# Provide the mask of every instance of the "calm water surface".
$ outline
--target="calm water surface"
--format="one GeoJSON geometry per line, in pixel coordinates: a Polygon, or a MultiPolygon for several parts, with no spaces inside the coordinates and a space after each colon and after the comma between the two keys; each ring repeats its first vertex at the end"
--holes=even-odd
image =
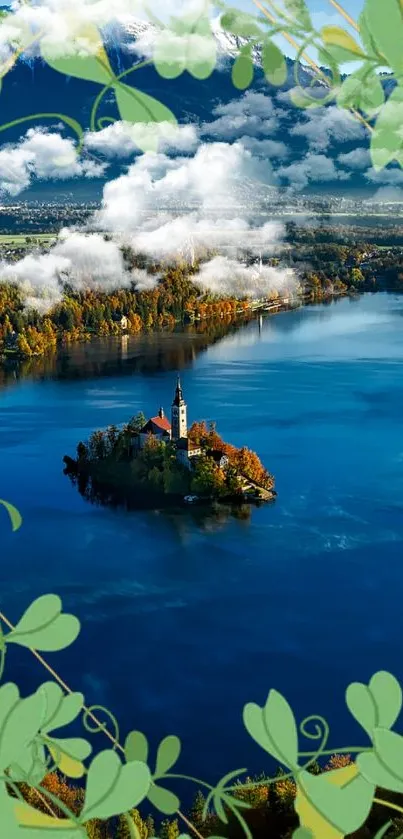
{"type": "MultiPolygon", "coordinates": [[[[208,519],[196,524],[189,512],[180,516],[112,511],[87,504],[63,474],[62,458],[95,428],[124,421],[141,408],[154,415],[162,403],[169,410],[175,378],[175,363],[165,364],[169,345],[154,340],[154,363],[139,368],[130,361],[131,345],[122,352],[105,345],[93,350],[103,362],[73,378],[65,358],[57,376],[11,380],[0,391],[0,496],[14,502],[24,514],[24,527],[11,535],[5,514],[1,530],[0,603],[12,621],[39,594],[56,591],[84,625],[73,649],[47,656],[72,686],[84,692],[88,704],[99,703],[111,708],[121,723],[123,737],[131,727],[145,731],[153,742],[170,732],[184,739],[182,769],[209,780],[240,765],[263,770],[264,756],[242,730],[241,710],[246,701],[264,702],[271,686],[285,693],[299,717],[322,712],[331,724],[331,746],[361,739],[344,708],[344,689],[351,680],[366,680],[378,669],[389,669],[403,680],[403,422],[403,296],[371,295],[292,312],[265,320],[260,332],[253,322],[202,352],[178,353],[189,419],[216,419],[219,432],[231,443],[253,447],[276,477],[277,503],[253,511],[250,521],[208,519]]],[[[8,675],[31,690],[44,676],[27,652],[15,648],[8,656],[8,675]]]]}

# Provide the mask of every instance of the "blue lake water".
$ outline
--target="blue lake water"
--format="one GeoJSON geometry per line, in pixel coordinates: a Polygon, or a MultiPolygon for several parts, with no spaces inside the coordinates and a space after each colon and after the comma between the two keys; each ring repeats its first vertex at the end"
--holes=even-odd
{"type": "MultiPolygon", "coordinates": [[[[210,518],[200,525],[190,516],[116,511],[87,504],[63,474],[62,458],[95,428],[124,421],[141,408],[154,415],[161,404],[169,411],[176,371],[164,368],[164,343],[159,366],[129,374],[116,349],[98,349],[103,358],[110,353],[109,375],[74,378],[67,376],[16,379],[0,390],[0,494],[21,509],[25,524],[15,535],[10,532],[6,514],[1,514],[0,606],[13,621],[36,595],[55,591],[83,623],[81,635],[72,649],[46,656],[73,688],[84,691],[88,704],[105,704],[118,716],[123,736],[132,728],[144,730],[153,742],[171,732],[183,738],[182,770],[210,780],[237,767],[264,770],[266,758],[242,728],[242,707],[247,700],[263,704],[272,686],[286,695],[300,720],[310,713],[324,714],[331,727],[330,745],[341,746],[364,739],[344,706],[344,690],[351,680],[368,680],[377,669],[388,669],[403,681],[403,375],[403,296],[367,295],[362,298],[302,309],[266,319],[261,329],[253,322],[188,360],[181,374],[190,419],[216,419],[218,431],[232,444],[252,447],[275,476],[278,500],[252,512],[250,521],[210,518]]],[[[45,679],[43,672],[27,651],[16,648],[9,653],[6,673],[28,691],[45,679]]]]}

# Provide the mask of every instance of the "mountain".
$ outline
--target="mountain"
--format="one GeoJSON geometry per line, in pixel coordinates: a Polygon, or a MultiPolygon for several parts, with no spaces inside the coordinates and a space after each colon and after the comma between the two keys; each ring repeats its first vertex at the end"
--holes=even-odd
{"type": "MultiPolygon", "coordinates": [[[[26,61],[20,60],[4,80],[1,94],[2,116],[1,121],[3,125],[24,116],[47,113],[56,115],[52,119],[35,118],[4,132],[0,138],[4,143],[17,141],[22,132],[35,125],[54,126],[58,124],[57,114],[64,114],[79,121],[84,128],[88,127],[92,104],[100,89],[97,84],[66,76],[51,69],[40,59],[26,61]]],[[[160,100],[174,112],[180,122],[193,123],[211,123],[218,118],[214,113],[215,108],[241,98],[243,94],[234,88],[231,78],[231,66],[239,48],[247,40],[224,32],[216,22],[213,30],[217,45],[218,60],[216,69],[206,81],[199,81],[186,72],[173,81],[161,78],[153,66],[141,68],[126,78],[127,83],[136,84],[143,91],[160,100]]],[[[151,42],[156,30],[153,25],[134,19],[122,26],[116,26],[108,32],[107,48],[110,61],[117,73],[123,72],[139,60],[139,55],[132,50],[136,42],[151,42]]],[[[99,200],[105,179],[87,179],[53,182],[39,181],[19,195],[19,200],[56,199],[61,194],[82,200],[99,200]]],[[[306,137],[292,132],[297,120],[307,119],[283,98],[281,105],[282,133],[274,139],[287,143],[288,156],[287,163],[303,160],[306,153],[306,137]]],[[[282,88],[275,88],[266,81],[261,67],[259,49],[254,49],[255,77],[250,89],[265,94],[279,108],[278,94],[295,86],[295,62],[287,57],[287,79],[282,88]]],[[[316,185],[316,192],[354,191],[365,188],[362,176],[358,171],[345,181],[324,181],[316,185]]],[[[338,142],[337,137],[329,152],[333,159],[355,147],[356,143],[338,142]]],[[[100,115],[119,117],[113,95],[105,97],[100,115]]],[[[312,82],[313,72],[309,67],[299,65],[300,84],[307,87],[312,82]]],[[[107,180],[121,173],[121,166],[111,166],[108,170],[107,180]]],[[[219,137],[213,133],[209,139],[225,139],[232,142],[236,137],[219,137]]]]}

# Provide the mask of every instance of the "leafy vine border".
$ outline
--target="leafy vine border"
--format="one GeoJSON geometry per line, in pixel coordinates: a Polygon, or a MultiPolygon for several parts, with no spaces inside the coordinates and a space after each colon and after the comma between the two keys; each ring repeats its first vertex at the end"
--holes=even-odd
{"type": "MultiPolygon", "coordinates": [[[[287,64],[281,51],[273,40],[274,35],[283,34],[296,50],[295,87],[291,91],[291,100],[296,107],[311,108],[334,102],[338,107],[346,109],[370,131],[370,149],[373,166],[377,171],[393,161],[403,165],[403,139],[401,128],[403,105],[403,7],[399,0],[366,0],[357,24],[336,0],[328,0],[360,36],[361,44],[346,30],[330,24],[316,31],[304,0],[283,0],[281,7],[276,0],[252,0],[259,14],[252,15],[230,7],[222,0],[214,3],[221,11],[220,21],[223,30],[240,37],[238,52],[232,67],[232,82],[237,89],[245,90],[252,84],[255,71],[252,49],[259,47],[265,77],[271,85],[282,86],[287,78],[287,64]],[[304,87],[300,79],[300,59],[306,60],[314,71],[311,83],[304,87]],[[387,70],[394,87],[387,99],[379,74],[380,69],[387,70]],[[359,61],[360,67],[343,79],[339,65],[359,61]],[[305,51],[315,46],[321,66],[312,60],[305,51]]],[[[141,124],[143,129],[136,142],[142,152],[157,151],[161,134],[178,125],[176,117],[166,105],[123,80],[132,73],[152,64],[164,79],[174,80],[186,71],[196,79],[205,80],[214,72],[217,60],[217,49],[209,15],[210,0],[201,0],[200,10],[181,17],[172,17],[166,26],[148,9],[148,17],[157,28],[152,57],[134,64],[119,75],[115,74],[109,61],[102,29],[93,23],[86,23],[81,30],[74,32],[65,54],[57,55],[44,30],[34,31],[18,22],[18,12],[1,12],[0,27],[13,23],[21,32],[13,38],[12,54],[0,69],[0,84],[22,54],[36,45],[43,60],[55,71],[99,84],[103,87],[94,100],[88,130],[95,132],[116,121],[114,117],[97,115],[107,92],[113,92],[121,120],[134,126],[141,124]]],[[[62,120],[77,136],[77,154],[84,152],[85,130],[77,120],[65,114],[44,112],[21,117],[0,126],[0,133],[22,123],[49,118],[62,120]]],[[[27,6],[30,0],[20,0],[27,6]]]]}
{"type": "MultiPolygon", "coordinates": [[[[120,742],[118,721],[109,710],[99,705],[86,707],[82,693],[72,691],[39,653],[63,650],[75,641],[80,631],[80,621],[74,616],[63,612],[60,598],[52,593],[34,600],[15,626],[0,611],[0,682],[3,678],[8,645],[15,644],[27,648],[52,675],[53,680],[44,683],[31,695],[23,699],[16,684],[7,682],[0,686],[0,823],[6,830],[7,839],[57,839],[78,839],[86,835],[86,823],[96,818],[102,821],[121,815],[126,819],[131,838],[140,839],[140,833],[129,811],[147,800],[164,815],[179,814],[189,829],[202,839],[198,829],[181,813],[179,797],[164,785],[166,781],[187,780],[208,791],[202,818],[212,811],[227,825],[229,812],[239,821],[247,839],[253,838],[241,811],[252,806],[238,797],[240,791],[258,787],[258,782],[240,783],[238,779],[248,771],[242,768],[229,772],[214,787],[198,778],[172,771],[181,753],[181,740],[170,734],[160,742],[152,770],[147,738],[141,731],[130,731],[123,747],[120,742]],[[69,778],[86,778],[84,804],[79,816],[42,784],[44,777],[56,768],[69,778]],[[97,753],[87,768],[84,762],[92,753],[91,743],[83,737],[60,737],[58,731],[81,716],[85,730],[90,733],[104,732],[114,746],[97,753]],[[19,787],[24,782],[39,795],[49,813],[44,813],[27,804],[19,787]],[[113,726],[113,734],[94,712],[104,713],[113,726]],[[55,807],[64,814],[64,819],[56,816],[55,807]]],[[[295,810],[301,824],[293,833],[293,839],[341,839],[364,825],[374,803],[403,814],[403,806],[376,796],[376,788],[403,794],[403,736],[392,729],[401,711],[403,700],[402,687],[393,675],[379,670],[367,684],[352,682],[346,690],[346,705],[369,739],[371,745],[332,749],[327,748],[330,730],[326,719],[316,714],[305,718],[298,728],[293,711],[284,696],[272,688],[263,707],[249,701],[243,708],[243,723],[249,735],[267,755],[286,768],[287,772],[259,782],[265,785],[292,778],[296,785],[295,810]],[[349,765],[317,775],[309,772],[309,766],[323,755],[356,754],[356,760],[349,765]],[[315,751],[300,751],[299,734],[306,739],[320,741],[315,751]]],[[[8,513],[14,532],[22,526],[22,516],[13,504],[0,500],[8,513]]],[[[393,822],[389,818],[373,839],[385,838],[393,822]]],[[[179,839],[190,839],[184,832],[179,839]]]]}

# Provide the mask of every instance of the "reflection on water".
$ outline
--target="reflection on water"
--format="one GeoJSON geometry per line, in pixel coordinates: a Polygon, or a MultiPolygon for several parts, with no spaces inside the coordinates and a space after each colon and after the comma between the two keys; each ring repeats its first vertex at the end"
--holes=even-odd
{"type": "Polygon", "coordinates": [[[88,342],[71,344],[58,352],[51,353],[44,356],[19,360],[5,360],[0,366],[0,387],[8,385],[21,379],[31,378],[36,380],[51,379],[72,381],[77,379],[96,378],[118,375],[148,374],[159,371],[179,370],[191,365],[198,355],[227,335],[236,332],[241,325],[256,319],[256,315],[250,313],[236,319],[225,317],[186,326],[171,332],[142,333],[138,335],[124,335],[120,337],[96,338],[88,342]]]}

